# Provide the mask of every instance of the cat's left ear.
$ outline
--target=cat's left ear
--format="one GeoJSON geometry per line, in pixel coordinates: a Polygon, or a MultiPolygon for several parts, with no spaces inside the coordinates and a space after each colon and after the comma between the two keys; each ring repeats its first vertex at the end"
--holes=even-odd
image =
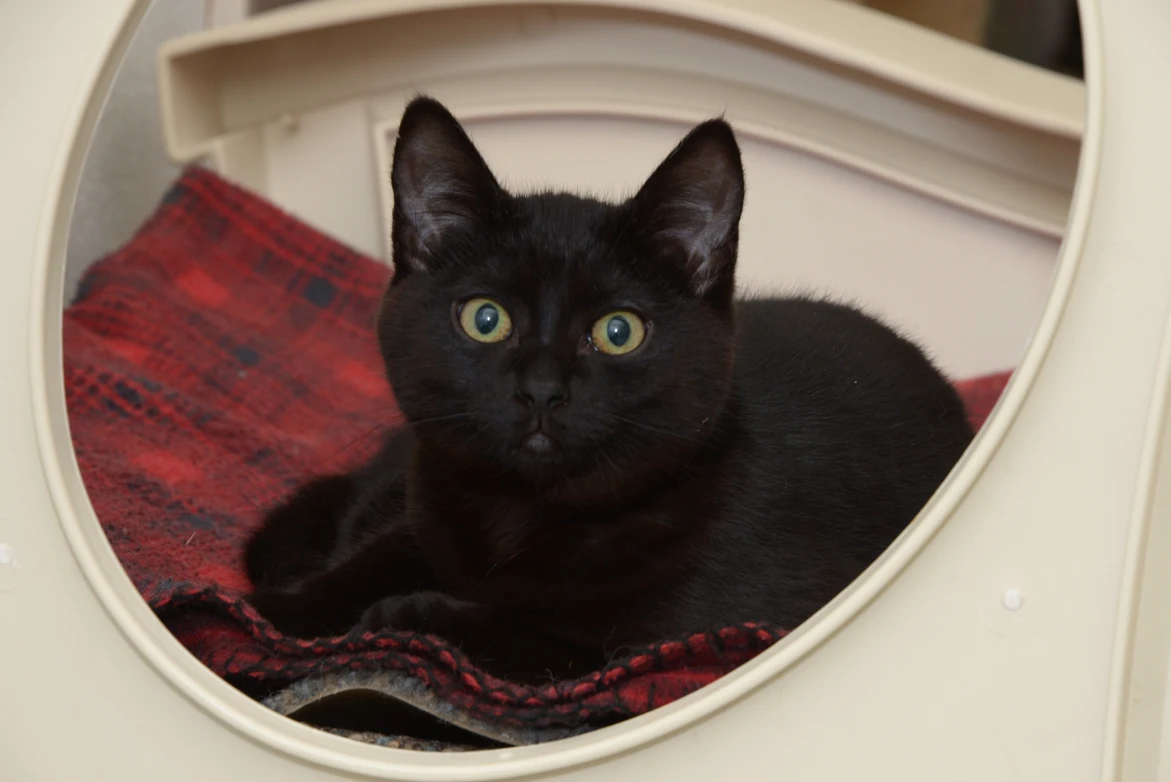
{"type": "Polygon", "coordinates": [[[679,264],[697,295],[706,296],[719,291],[731,293],[738,241],[738,227],[743,205],[745,184],[739,147],[729,124],[720,118],[699,124],[675,148],[648,179],[633,200],[634,215],[659,261],[679,264]]]}

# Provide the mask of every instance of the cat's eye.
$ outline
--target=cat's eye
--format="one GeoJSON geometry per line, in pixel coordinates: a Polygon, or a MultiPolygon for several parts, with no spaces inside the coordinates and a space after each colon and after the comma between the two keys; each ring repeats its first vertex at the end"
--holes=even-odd
{"type": "Polygon", "coordinates": [[[608,314],[597,320],[591,329],[590,342],[597,350],[610,355],[623,355],[631,352],[644,342],[647,330],[644,321],[637,315],[628,311],[617,311],[608,314]]]}
{"type": "Polygon", "coordinates": [[[512,322],[506,310],[498,303],[488,298],[474,298],[465,302],[460,308],[458,316],[459,323],[464,332],[473,339],[485,343],[500,342],[509,337],[512,331],[512,322]]]}

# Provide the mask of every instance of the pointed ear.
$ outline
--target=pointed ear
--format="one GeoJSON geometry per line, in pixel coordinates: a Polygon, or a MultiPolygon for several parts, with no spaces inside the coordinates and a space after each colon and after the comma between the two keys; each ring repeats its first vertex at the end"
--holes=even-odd
{"type": "Polygon", "coordinates": [[[408,273],[427,271],[435,252],[443,238],[478,230],[503,198],[503,192],[487,165],[457,120],[442,104],[426,96],[414,98],[407,106],[402,117],[394,150],[391,177],[393,194],[392,237],[396,280],[408,273]]]}
{"type": "Polygon", "coordinates": [[[649,178],[633,200],[635,218],[658,261],[677,264],[697,295],[705,296],[719,289],[731,293],[738,241],[738,226],[744,200],[744,178],[739,148],[731,127],[720,118],[699,124],[677,146],[649,178]]]}

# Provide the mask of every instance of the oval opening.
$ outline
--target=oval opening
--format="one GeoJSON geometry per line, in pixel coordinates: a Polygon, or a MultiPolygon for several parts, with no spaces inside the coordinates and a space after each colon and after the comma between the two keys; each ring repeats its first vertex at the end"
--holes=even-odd
{"type": "MultiPolygon", "coordinates": [[[[433,757],[380,752],[296,726],[240,695],[196,660],[157,622],[115,554],[119,541],[107,541],[86,490],[71,441],[65,399],[60,396],[62,366],[52,361],[60,348],[62,291],[76,267],[66,265],[66,246],[59,240],[42,262],[40,295],[34,315],[46,350],[35,350],[43,365],[35,376],[46,467],[58,496],[62,524],[89,579],[125,632],[156,667],[204,708],[234,727],[300,757],[351,771],[422,778],[484,779],[545,771],[612,755],[707,717],[779,675],[849,621],[891,582],[941,527],[995,451],[1025,395],[1056,326],[1075,267],[1088,210],[1087,181],[1094,176],[1098,119],[1095,80],[1091,75],[1087,132],[1067,230],[1042,286],[1032,281],[1033,300],[1020,304],[1021,319],[1011,338],[1030,342],[996,408],[961,461],[899,539],[854,582],[813,617],[767,651],[694,694],[616,726],[546,745],[495,750],[437,762],[433,757]]],[[[802,205],[783,190],[770,189],[786,175],[795,176],[824,204],[841,205],[841,199],[870,215],[870,237],[883,244],[885,255],[906,263],[903,274],[928,275],[932,266],[900,253],[900,233],[932,223],[937,252],[947,247],[945,227],[980,242],[981,230],[998,232],[986,250],[1018,248],[1001,272],[1012,276],[1014,260],[1026,264],[1045,253],[1035,249],[1050,241],[1036,214],[996,214],[986,191],[968,192],[966,205],[954,192],[932,192],[913,170],[900,176],[874,162],[869,170],[840,146],[817,149],[792,128],[771,126],[767,110],[745,122],[744,143],[750,186],[798,212],[802,205]]],[[[556,135],[562,144],[582,148],[592,140],[601,150],[621,139],[639,149],[631,157],[652,166],[667,137],[677,133],[688,111],[615,112],[598,101],[594,111],[585,112],[586,103],[521,110],[501,99],[496,106],[469,113],[468,126],[490,159],[519,179],[534,178],[554,164],[548,148],[534,149],[525,138],[556,135]]],[[[866,291],[887,290],[891,320],[914,309],[911,302],[898,299],[899,286],[859,264],[848,240],[824,229],[803,235],[806,251],[817,241],[831,239],[839,292],[864,300],[866,291]]],[[[103,133],[97,114],[113,78],[113,69],[90,97],[89,117],[98,123],[97,133],[75,139],[75,156],[91,149],[80,183],[80,203],[75,210],[64,197],[57,217],[61,228],[94,203],[86,189],[99,165],[91,146],[103,133]]],[[[991,370],[996,351],[981,353],[982,345],[967,353],[958,347],[939,350],[943,366],[991,370]]],[[[198,479],[185,471],[192,466],[158,451],[138,467],[178,482],[198,479]]],[[[759,232],[768,222],[766,213],[745,216],[758,231],[741,251],[757,260],[756,276],[767,279],[770,271],[759,260],[770,243],[759,232]]],[[[562,173],[588,188],[596,154],[562,173]]],[[[220,295],[214,280],[192,278],[185,284],[208,302],[220,295]]],[[[129,406],[139,405],[148,388],[125,384],[118,392],[129,406]]],[[[391,127],[385,122],[367,123],[373,154],[380,154],[377,139],[391,127]]],[[[291,184],[281,191],[291,209],[307,194],[291,184]]],[[[923,324],[945,322],[944,314],[916,311],[923,324]]],[[[84,238],[74,221],[70,254],[84,238]]],[[[236,360],[252,367],[252,357],[231,347],[236,360]]],[[[703,20],[734,29],[741,19],[703,20]]],[[[194,519],[195,534],[218,519],[194,519]]],[[[314,213],[322,225],[329,225],[330,211],[314,213]]],[[[269,155],[292,154],[276,144],[269,155]]],[[[329,111],[308,121],[328,123],[329,111]]],[[[826,283],[811,270],[809,284],[826,283]]],[[[366,382],[357,367],[354,382],[366,382]]]]}

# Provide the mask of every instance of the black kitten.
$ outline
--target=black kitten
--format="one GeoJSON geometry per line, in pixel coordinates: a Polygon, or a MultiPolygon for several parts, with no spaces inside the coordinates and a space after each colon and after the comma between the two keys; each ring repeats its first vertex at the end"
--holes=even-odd
{"type": "Polygon", "coordinates": [[[309,636],[389,628],[433,633],[455,642],[491,671],[523,679],[588,672],[621,648],[753,619],[794,627],[838,593],[891,543],[939,485],[972,438],[959,397],[916,347],[853,308],[801,298],[734,301],[734,273],[744,186],[739,150],[730,125],[715,119],[694,128],[629,201],[615,205],[565,194],[512,195],[502,189],[457,121],[435,101],[420,97],[406,108],[394,153],[393,276],[377,326],[390,383],[410,425],[390,435],[380,453],[360,471],[313,481],[270,515],[246,552],[256,607],[286,633],[309,636]]]}

